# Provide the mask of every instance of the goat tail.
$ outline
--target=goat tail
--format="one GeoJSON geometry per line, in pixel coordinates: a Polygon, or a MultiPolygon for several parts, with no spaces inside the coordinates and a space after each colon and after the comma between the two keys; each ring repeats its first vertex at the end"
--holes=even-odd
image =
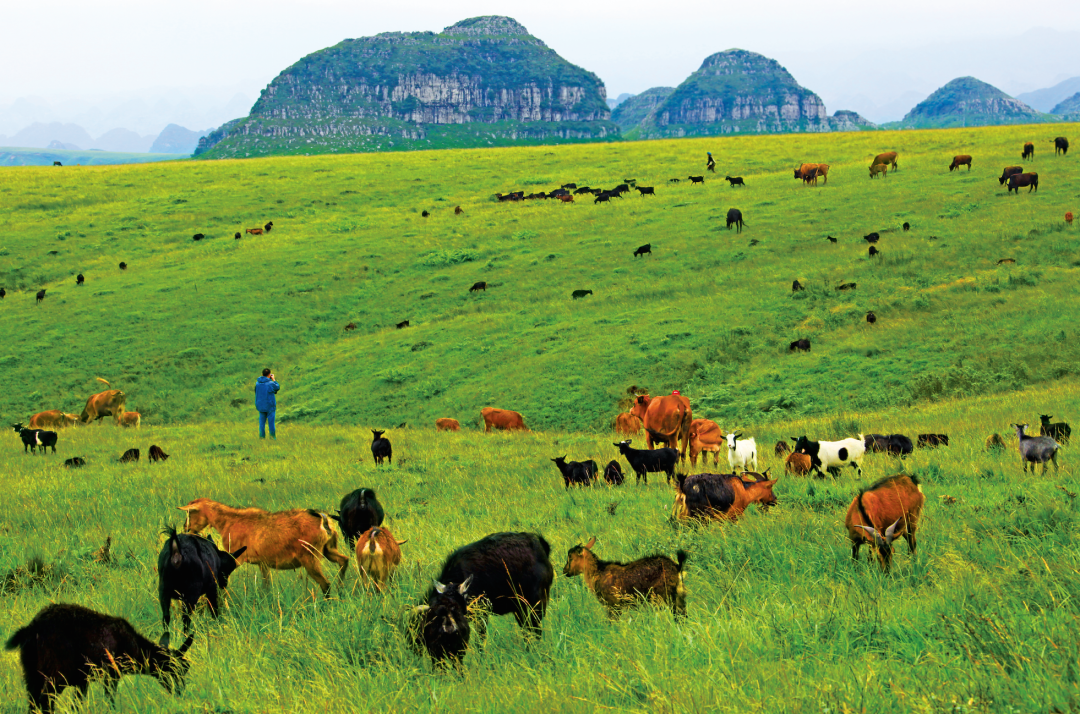
{"type": "Polygon", "coordinates": [[[678,565],[678,570],[681,574],[685,563],[688,558],[686,551],[679,549],[676,554],[678,565]]]}
{"type": "Polygon", "coordinates": [[[96,380],[103,383],[108,386],[111,386],[110,382],[104,379],[99,377],[95,377],[96,380]]]}
{"type": "Polygon", "coordinates": [[[9,651],[18,649],[28,642],[28,641],[33,634],[29,625],[16,631],[7,641],[4,648],[9,651]]]}

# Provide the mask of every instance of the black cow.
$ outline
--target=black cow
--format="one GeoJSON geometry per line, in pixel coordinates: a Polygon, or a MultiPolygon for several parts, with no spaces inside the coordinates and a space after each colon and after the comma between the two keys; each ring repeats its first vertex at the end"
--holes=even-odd
{"type": "Polygon", "coordinates": [[[1002,174],[999,178],[999,185],[1004,185],[1013,174],[1022,174],[1024,169],[1020,166],[1010,166],[1004,168],[1002,174]]]}
{"type": "Polygon", "coordinates": [[[1055,149],[1055,155],[1061,154],[1066,156],[1069,147],[1069,143],[1066,137],[1057,137],[1054,139],[1055,149]]]}
{"type": "Polygon", "coordinates": [[[876,323],[877,319],[876,314],[872,311],[868,311],[866,314],[866,322],[870,324],[876,323]]]}
{"type": "Polygon", "coordinates": [[[797,279],[792,282],[792,292],[796,292],[798,291],[805,290],[805,286],[803,285],[797,279]]]}
{"type": "Polygon", "coordinates": [[[560,188],[565,190],[566,189],[576,189],[577,187],[576,183],[566,183],[568,184],[563,184],[560,188]]]}
{"type": "Polygon", "coordinates": [[[384,457],[388,463],[392,464],[392,447],[390,441],[384,437],[385,431],[372,429],[373,439],[371,446],[371,451],[376,465],[382,465],[384,457]]]}
{"type": "Polygon", "coordinates": [[[126,262],[120,262],[118,266],[120,270],[126,270],[128,266],[127,266],[126,262]]]}
{"type": "Polygon", "coordinates": [[[789,348],[790,352],[798,351],[809,352],[811,349],[811,343],[809,339],[801,338],[790,343],[789,348]]]}
{"type": "Polygon", "coordinates": [[[81,285],[85,283],[85,279],[84,275],[80,273],[80,274],[77,275],[77,285],[81,285]]]}
{"type": "Polygon", "coordinates": [[[577,299],[582,298],[586,296],[593,295],[593,290],[575,290],[572,294],[572,299],[577,299]]]}
{"type": "Polygon", "coordinates": [[[870,246],[868,252],[869,257],[873,257],[880,254],[880,251],[874,246],[870,246]]]}
{"type": "Polygon", "coordinates": [[[1015,174],[1009,177],[1008,187],[1007,192],[1015,191],[1018,193],[1020,188],[1025,186],[1029,187],[1029,193],[1033,190],[1037,191],[1039,180],[1037,173],[1032,172],[1028,173],[1015,174]]]}
{"type": "Polygon", "coordinates": [[[902,225],[902,229],[905,231],[909,231],[911,227],[909,222],[904,222],[902,225]]]}
{"type": "Polygon", "coordinates": [[[831,236],[827,236],[826,238],[832,243],[837,243],[837,239],[831,236]]]}
{"type": "Polygon", "coordinates": [[[745,186],[744,179],[741,177],[734,177],[726,176],[725,180],[729,181],[730,186],[733,188],[738,185],[739,186],[745,186]]]}
{"type": "Polygon", "coordinates": [[[566,462],[566,455],[552,460],[560,471],[563,477],[565,486],[567,489],[572,485],[590,486],[597,475],[598,470],[595,461],[590,460],[585,462],[570,461],[566,462]]]}
{"type": "Polygon", "coordinates": [[[634,258],[647,254],[651,254],[651,242],[638,247],[634,252],[634,258]]]}
{"type": "Polygon", "coordinates": [[[15,424],[12,429],[20,435],[20,439],[24,445],[24,453],[26,453],[28,446],[31,454],[36,454],[36,448],[40,446],[42,455],[46,453],[50,445],[54,454],[56,451],[56,445],[58,436],[56,432],[35,429],[25,428],[20,424],[15,424]]]}
{"type": "Polygon", "coordinates": [[[45,299],[46,295],[46,289],[40,289],[36,294],[36,303],[40,303],[45,299]]]}
{"type": "Polygon", "coordinates": [[[872,232],[864,237],[864,240],[872,244],[879,242],[880,237],[879,233],[875,232],[872,232]]]}
{"type": "Polygon", "coordinates": [[[487,285],[486,281],[478,281],[472,285],[468,292],[482,291],[486,291],[487,285]]]}
{"type": "Polygon", "coordinates": [[[58,161],[54,161],[53,164],[53,166],[62,166],[62,162],[58,161]]]}
{"type": "Polygon", "coordinates": [[[594,204],[604,202],[610,202],[610,198],[613,197],[611,193],[605,191],[597,195],[594,200],[594,204]]]}
{"type": "Polygon", "coordinates": [[[643,479],[647,485],[647,472],[664,472],[669,483],[674,474],[674,469],[679,457],[678,449],[668,448],[663,448],[652,450],[643,450],[630,447],[631,440],[627,439],[621,442],[613,444],[627,460],[634,471],[639,483],[643,479]]]}
{"type": "Polygon", "coordinates": [[[204,239],[205,235],[201,233],[197,233],[193,235],[192,240],[195,241],[200,241],[204,239]]]}
{"type": "Polygon", "coordinates": [[[201,598],[205,596],[213,616],[217,617],[219,607],[218,598],[219,590],[226,587],[229,576],[237,567],[236,559],[246,550],[247,545],[231,553],[218,549],[210,539],[198,535],[178,534],[174,528],[168,527],[163,532],[168,538],[159,555],[158,564],[159,586],[159,600],[166,637],[170,630],[172,600],[181,600],[183,632],[187,634],[191,628],[191,616],[201,598]]]}
{"type": "MultiPolygon", "coordinates": [[[[423,210],[421,214],[423,218],[424,217],[429,217],[430,215],[429,211],[425,210],[423,210]]],[[[502,199],[500,198],[500,200],[504,200],[502,199]]]]}
{"type": "Polygon", "coordinates": [[[688,177],[692,184],[704,183],[704,176],[690,176],[688,177]]]}
{"type": "Polygon", "coordinates": [[[733,225],[737,225],[737,232],[741,232],[744,225],[743,217],[739,209],[732,208],[727,212],[726,221],[727,229],[730,229],[733,225]]]}
{"type": "Polygon", "coordinates": [[[624,183],[619,185],[613,189],[612,189],[611,193],[617,196],[629,192],[630,188],[628,184],[624,183]]]}
{"type": "Polygon", "coordinates": [[[635,186],[636,190],[638,190],[642,198],[646,195],[655,195],[655,188],[653,187],[635,186]]]}
{"type": "Polygon", "coordinates": [[[621,485],[625,479],[623,472],[620,465],[616,460],[612,460],[608,464],[605,469],[603,476],[606,482],[612,485],[621,485]]]}
{"type": "Polygon", "coordinates": [[[669,178],[669,183],[676,183],[680,182],[680,179],[678,178],[671,178],[670,180],[669,178]]]}
{"type": "Polygon", "coordinates": [[[403,329],[410,326],[410,322],[409,320],[405,320],[394,325],[398,329],[403,329]]]}
{"type": "Polygon", "coordinates": [[[592,189],[587,186],[583,186],[573,191],[573,195],[582,195],[588,193],[592,193],[592,189]]]}

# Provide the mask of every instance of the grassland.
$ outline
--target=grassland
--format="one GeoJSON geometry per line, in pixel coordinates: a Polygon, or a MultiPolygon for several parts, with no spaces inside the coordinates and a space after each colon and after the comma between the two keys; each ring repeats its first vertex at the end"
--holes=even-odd
{"type": "Polygon", "coordinates": [[[60,161],[66,165],[84,165],[89,166],[143,163],[153,163],[176,160],[177,156],[173,154],[165,154],[110,152],[94,150],[68,150],[46,149],[10,148],[0,147],[0,167],[29,166],[52,166],[54,161],[60,161]]]}

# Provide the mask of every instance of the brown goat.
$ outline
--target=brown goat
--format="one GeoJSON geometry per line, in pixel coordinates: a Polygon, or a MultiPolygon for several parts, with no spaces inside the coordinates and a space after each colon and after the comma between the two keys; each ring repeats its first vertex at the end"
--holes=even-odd
{"type": "Polygon", "coordinates": [[[683,580],[683,567],[688,555],[682,550],[677,551],[678,564],[664,555],[653,555],[625,564],[600,560],[591,550],[597,538],[593,537],[583,546],[579,544],[568,551],[567,561],[563,571],[567,578],[582,574],[586,585],[607,609],[609,617],[615,618],[622,609],[638,604],[643,600],[670,605],[676,617],[684,617],[686,613],[686,590],[683,580]]]}
{"type": "Polygon", "coordinates": [[[812,465],[812,460],[810,455],[794,452],[787,456],[785,460],[785,471],[794,475],[806,475],[811,471],[812,465]]]}
{"type": "Polygon", "coordinates": [[[865,542],[875,549],[884,571],[889,572],[893,553],[892,542],[902,535],[907,542],[911,553],[915,553],[918,521],[925,499],[916,477],[898,474],[880,480],[857,494],[848,508],[845,523],[852,546],[852,557],[857,560],[861,545],[865,542]]]}
{"type": "Polygon", "coordinates": [[[676,498],[672,514],[678,519],[699,518],[735,521],[752,503],[759,503],[763,511],[778,503],[773,488],[777,481],[768,479],[768,468],[764,474],[749,472],[726,474],[703,473],[687,477],[680,474],[677,478],[676,498]]]}
{"type": "Polygon", "coordinates": [[[357,566],[364,582],[373,582],[380,591],[382,591],[402,559],[400,547],[408,541],[397,541],[389,529],[379,526],[370,528],[359,536],[355,548],[357,566]]]}
{"type": "Polygon", "coordinates": [[[985,441],[985,448],[987,451],[1005,449],[1006,445],[1002,435],[995,433],[987,437],[985,441]]]}
{"type": "Polygon", "coordinates": [[[223,546],[231,552],[243,547],[248,548],[238,559],[238,563],[253,563],[259,567],[265,585],[269,586],[269,569],[288,570],[303,567],[311,578],[317,582],[324,595],[329,594],[330,584],[321,569],[320,557],[325,557],[339,565],[339,579],[343,578],[350,559],[337,550],[338,535],[333,529],[327,514],[312,510],[298,509],[271,513],[257,508],[233,508],[205,498],[199,498],[178,508],[188,513],[184,529],[186,533],[199,534],[210,525],[220,533],[223,546]]]}

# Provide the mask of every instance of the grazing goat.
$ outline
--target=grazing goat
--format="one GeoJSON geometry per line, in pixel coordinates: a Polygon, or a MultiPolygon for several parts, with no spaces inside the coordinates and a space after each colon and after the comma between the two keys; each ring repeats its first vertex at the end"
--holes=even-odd
{"type": "Polygon", "coordinates": [[[857,470],[858,475],[862,475],[861,461],[865,454],[866,448],[863,435],[859,434],[858,438],[848,438],[837,442],[819,441],[811,441],[804,435],[800,437],[791,437],[795,442],[794,451],[808,455],[811,459],[812,469],[816,471],[819,477],[824,477],[823,468],[833,475],[838,475],[840,468],[845,465],[849,465],[857,470]]]}
{"type": "Polygon", "coordinates": [[[874,246],[870,246],[868,250],[868,257],[872,258],[882,253],[874,246]]]}
{"type": "Polygon", "coordinates": [[[805,285],[801,284],[799,280],[795,279],[792,284],[792,292],[795,292],[805,290],[805,285]]]}
{"type": "Polygon", "coordinates": [[[137,448],[132,448],[125,451],[119,459],[119,463],[137,463],[140,458],[140,450],[137,448]]]}
{"type": "Polygon", "coordinates": [[[946,434],[941,434],[928,433],[917,435],[917,444],[918,448],[934,448],[938,446],[949,446],[949,436],[946,434]]]}
{"type": "Polygon", "coordinates": [[[604,480],[609,484],[615,486],[621,485],[626,480],[620,465],[617,461],[613,460],[607,464],[603,474],[604,480]]]}
{"type": "Polygon", "coordinates": [[[691,181],[691,185],[697,184],[699,183],[704,184],[704,176],[688,176],[689,180],[691,181]]]}
{"type": "Polygon", "coordinates": [[[455,662],[460,663],[466,652],[471,634],[471,630],[466,595],[472,583],[473,576],[471,575],[460,583],[436,581],[426,600],[426,604],[416,607],[413,612],[413,620],[411,624],[413,648],[419,652],[423,647],[435,663],[455,662]]]}
{"type": "Polygon", "coordinates": [[[86,461],[81,457],[76,456],[65,460],[64,465],[66,467],[73,468],[77,468],[86,465],[86,461]]]}
{"type": "Polygon", "coordinates": [[[726,176],[725,180],[729,181],[730,187],[734,188],[736,186],[746,186],[742,177],[734,177],[726,176]]]}
{"type": "Polygon", "coordinates": [[[36,304],[41,302],[45,299],[46,295],[46,289],[40,289],[36,294],[36,304]]]}
{"type": "Polygon", "coordinates": [[[652,472],[665,472],[669,484],[674,474],[674,469],[679,457],[678,449],[668,448],[663,448],[652,450],[641,450],[630,447],[631,438],[615,444],[636,474],[638,484],[643,480],[648,484],[647,473],[652,472]]]}
{"type": "Polygon", "coordinates": [[[356,542],[355,550],[357,567],[365,582],[372,581],[380,592],[385,588],[402,559],[400,547],[408,541],[397,541],[389,529],[382,527],[372,527],[360,535],[356,542]]]}
{"type": "Polygon", "coordinates": [[[83,285],[85,281],[85,276],[81,273],[80,272],[77,276],[77,285],[83,285]]]}
{"type": "Polygon", "coordinates": [[[795,341],[794,341],[789,344],[789,352],[800,351],[807,352],[811,351],[811,343],[809,339],[801,338],[795,341]]]}
{"type": "Polygon", "coordinates": [[[406,328],[410,326],[410,322],[409,320],[405,320],[403,321],[395,324],[396,329],[402,329],[406,328]]]}
{"type": "Polygon", "coordinates": [[[484,291],[486,292],[487,286],[486,280],[476,282],[470,287],[469,292],[484,291]]]}
{"type": "Polygon", "coordinates": [[[151,462],[166,461],[170,456],[162,450],[158,445],[151,445],[149,452],[149,461],[151,462]]]}
{"type": "Polygon", "coordinates": [[[582,462],[573,461],[567,462],[565,456],[552,459],[563,476],[565,487],[567,489],[572,485],[590,486],[597,475],[597,469],[594,461],[582,462]]]}
{"type": "Polygon", "coordinates": [[[862,238],[869,243],[874,244],[880,240],[880,236],[878,232],[872,232],[862,238]]]}
{"type": "Polygon", "coordinates": [[[697,518],[721,520],[736,520],[751,503],[760,503],[762,508],[767,509],[778,502],[772,488],[777,481],[768,479],[768,469],[765,474],[747,472],[740,475],[706,473],[689,476],[679,475],[673,512],[677,519],[697,518]]]}
{"type": "Polygon", "coordinates": [[[205,235],[201,233],[198,233],[193,235],[192,240],[195,241],[200,241],[204,239],[205,235]]]}
{"type": "Polygon", "coordinates": [[[727,434],[727,456],[729,465],[733,471],[737,468],[748,472],[747,464],[752,462],[754,472],[758,471],[756,443],[754,438],[740,440],[743,434],[736,432],[727,434]]]}
{"type": "Polygon", "coordinates": [[[28,446],[31,454],[36,454],[36,450],[40,445],[42,455],[46,454],[50,445],[54,454],[55,453],[58,436],[56,432],[37,429],[24,428],[21,423],[13,424],[13,431],[19,434],[21,440],[24,445],[24,454],[26,453],[28,446]]]}
{"type": "Polygon", "coordinates": [[[634,252],[634,258],[648,254],[652,255],[651,254],[651,242],[638,247],[634,252]]]}
{"type": "Polygon", "coordinates": [[[1041,435],[1050,437],[1054,439],[1062,445],[1068,444],[1071,436],[1071,427],[1067,422],[1051,423],[1052,415],[1044,415],[1040,415],[1041,425],[1041,435]]]}
{"type": "Polygon", "coordinates": [[[592,290],[581,289],[573,291],[572,296],[573,299],[579,299],[593,294],[592,290]]]}
{"type": "Polygon", "coordinates": [[[793,452],[785,458],[785,472],[800,476],[809,474],[812,468],[812,460],[809,455],[793,452]]]}
{"type": "Polygon", "coordinates": [[[876,314],[872,311],[868,311],[866,314],[866,322],[869,324],[875,324],[877,320],[876,314]]]}
{"type": "Polygon", "coordinates": [[[209,527],[215,528],[221,536],[222,543],[228,548],[248,547],[238,560],[242,563],[251,563],[258,566],[265,586],[270,584],[270,569],[289,570],[303,567],[309,576],[318,584],[324,595],[329,593],[330,583],[323,574],[320,559],[324,557],[339,565],[339,580],[343,578],[350,559],[337,550],[338,537],[325,513],[307,509],[297,509],[272,513],[258,508],[233,508],[206,498],[198,498],[178,509],[186,512],[185,533],[197,534],[209,527]]]}
{"type": "Polygon", "coordinates": [[[737,233],[740,233],[745,224],[740,209],[732,208],[727,212],[726,219],[726,227],[730,230],[733,225],[737,226],[737,233]]]}
{"type": "Polygon", "coordinates": [[[6,643],[6,650],[18,649],[32,710],[51,713],[63,689],[74,686],[80,698],[85,696],[92,678],[102,678],[108,697],[113,700],[119,679],[126,674],[141,674],[155,676],[167,691],[181,690],[190,664],[182,655],[190,648],[193,639],[190,635],[178,650],[169,650],[167,634],[158,645],[140,635],[128,621],[73,604],[50,604],[40,611],[29,624],[15,632],[6,643]]]}
{"type": "Polygon", "coordinates": [[[358,536],[373,527],[380,526],[384,519],[384,509],[377,499],[375,491],[369,488],[360,488],[351,492],[342,498],[339,508],[339,515],[329,517],[339,523],[345,543],[351,547],[358,536]]]}
{"type": "Polygon", "coordinates": [[[915,553],[918,521],[925,499],[916,477],[898,474],[880,480],[857,494],[847,510],[845,525],[852,544],[852,558],[858,560],[860,548],[865,542],[875,549],[883,570],[889,572],[893,553],[892,542],[902,535],[907,541],[911,554],[915,553]]]}
{"type": "Polygon", "coordinates": [[[686,613],[686,591],[683,578],[683,567],[688,555],[682,549],[676,552],[678,563],[663,555],[651,555],[627,564],[601,560],[591,551],[597,539],[593,537],[584,545],[577,545],[569,549],[563,572],[566,577],[583,575],[586,586],[608,610],[609,617],[615,618],[621,610],[646,601],[665,604],[671,607],[675,617],[684,617],[686,613]]]}
{"type": "Polygon", "coordinates": [[[181,601],[183,631],[186,635],[191,630],[191,615],[202,597],[206,598],[213,616],[217,618],[219,607],[218,597],[220,589],[226,588],[229,576],[237,567],[237,559],[246,549],[246,545],[231,553],[219,550],[209,538],[186,534],[178,534],[174,528],[168,527],[163,532],[168,537],[158,557],[159,599],[165,632],[170,633],[171,605],[173,599],[181,601]]]}
{"type": "Polygon", "coordinates": [[[1046,473],[1048,461],[1052,461],[1055,467],[1055,474],[1058,470],[1057,453],[1060,448],[1059,444],[1052,438],[1048,436],[1033,437],[1025,434],[1026,424],[1013,424],[1018,438],[1018,448],[1021,456],[1023,469],[1026,474],[1029,464],[1034,475],[1035,464],[1039,463],[1043,464],[1042,475],[1046,473]]]}
{"type": "Polygon", "coordinates": [[[902,230],[906,232],[910,230],[911,227],[909,222],[904,222],[902,225],[902,230]]]}
{"type": "Polygon", "coordinates": [[[883,452],[895,456],[905,456],[913,453],[913,444],[909,438],[900,434],[882,435],[884,434],[867,434],[864,439],[864,444],[867,451],[874,453],[883,452]]]}
{"type": "Polygon", "coordinates": [[[777,441],[774,447],[774,452],[777,457],[781,458],[790,452],[790,447],[785,443],[787,442],[780,440],[782,441],[777,441]]]}
{"type": "Polygon", "coordinates": [[[238,231],[234,233],[234,239],[236,240],[240,240],[242,237],[241,233],[238,231]]]}
{"type": "Polygon", "coordinates": [[[121,261],[118,266],[120,270],[126,270],[128,266],[127,266],[126,262],[121,261]]]}
{"type": "Polygon", "coordinates": [[[382,465],[384,457],[392,465],[392,446],[390,441],[383,436],[386,432],[383,430],[376,430],[372,429],[373,439],[371,446],[371,451],[376,465],[382,465]]]}

